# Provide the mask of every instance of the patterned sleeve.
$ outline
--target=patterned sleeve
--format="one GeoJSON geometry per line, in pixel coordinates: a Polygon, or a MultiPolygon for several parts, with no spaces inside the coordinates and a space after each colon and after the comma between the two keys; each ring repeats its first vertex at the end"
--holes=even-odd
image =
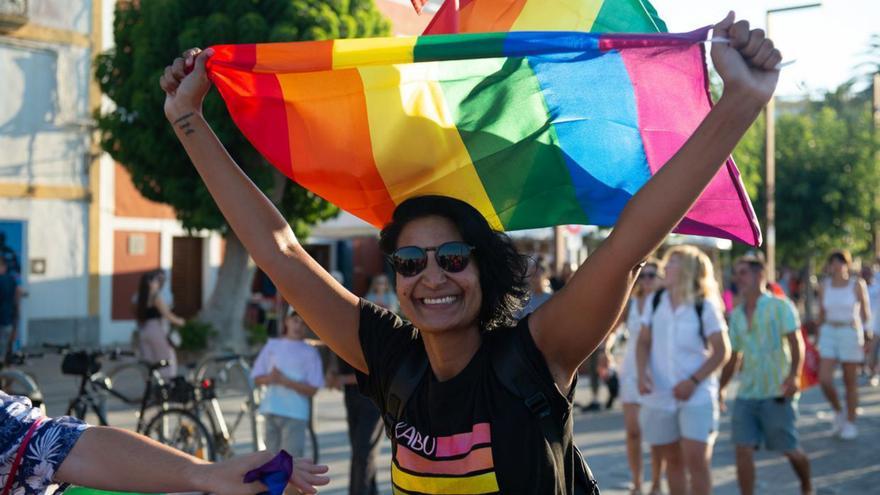
{"type": "MultiPolygon", "coordinates": [[[[0,391],[0,487],[6,486],[9,476],[13,476],[12,495],[36,495],[52,492],[54,475],[88,425],[81,421],[70,417],[43,418],[41,410],[33,407],[27,398],[8,395],[0,391]],[[26,446],[16,473],[10,473],[13,464],[23,441],[32,425],[41,418],[45,420],[36,429],[26,446]]],[[[66,486],[56,488],[55,493],[60,493],[66,486]]]]}
{"type": "Polygon", "coordinates": [[[794,332],[800,330],[800,322],[798,312],[791,301],[783,299],[779,299],[779,305],[781,306],[783,327],[782,330],[783,336],[794,332]]]}

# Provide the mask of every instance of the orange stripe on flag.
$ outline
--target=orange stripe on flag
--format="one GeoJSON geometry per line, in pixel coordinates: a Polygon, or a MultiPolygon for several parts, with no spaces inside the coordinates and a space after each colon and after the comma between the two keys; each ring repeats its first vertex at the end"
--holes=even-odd
{"type": "Polygon", "coordinates": [[[268,72],[275,73],[320,71],[332,69],[333,61],[333,40],[317,41],[295,43],[268,43],[256,45],[256,62],[252,71],[259,72],[268,72]]]}
{"type": "Polygon", "coordinates": [[[395,206],[377,169],[374,161],[362,81],[356,69],[327,72],[279,74],[278,78],[286,105],[287,124],[291,134],[290,152],[293,172],[291,178],[304,187],[311,190],[325,199],[377,226],[390,217],[395,206]]]}
{"type": "Polygon", "coordinates": [[[461,32],[508,32],[516,21],[528,0],[477,0],[461,7],[459,18],[461,32]]]}

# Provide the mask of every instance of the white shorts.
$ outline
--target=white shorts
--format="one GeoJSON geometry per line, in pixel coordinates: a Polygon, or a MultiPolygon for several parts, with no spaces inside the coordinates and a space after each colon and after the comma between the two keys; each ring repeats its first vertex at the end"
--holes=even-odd
{"type": "Polygon", "coordinates": [[[818,343],[818,348],[821,359],[831,359],[846,363],[860,363],[864,361],[863,336],[863,331],[850,327],[838,327],[825,324],[821,326],[818,343]]]}
{"type": "Polygon", "coordinates": [[[699,404],[678,406],[675,410],[652,408],[643,405],[640,410],[640,422],[643,438],[652,446],[673,444],[683,438],[709,444],[713,444],[718,433],[719,411],[715,402],[699,404]]]}
{"type": "Polygon", "coordinates": [[[641,404],[641,394],[639,394],[637,377],[623,376],[621,379],[620,399],[623,404],[641,404]]]}

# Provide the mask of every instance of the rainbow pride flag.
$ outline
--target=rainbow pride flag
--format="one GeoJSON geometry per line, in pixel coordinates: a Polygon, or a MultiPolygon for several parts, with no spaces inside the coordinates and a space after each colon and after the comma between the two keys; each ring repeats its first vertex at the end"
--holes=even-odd
{"type": "Polygon", "coordinates": [[[665,32],[667,28],[652,5],[647,0],[446,0],[435,15],[423,34],[445,34],[471,32],[545,31],[578,31],[604,33],[632,33],[665,32]]]}
{"type": "MultiPolygon", "coordinates": [[[[303,187],[376,226],[387,223],[396,205],[413,196],[437,194],[463,199],[479,210],[496,229],[514,230],[566,224],[613,225],[627,201],[684,143],[710,109],[703,43],[709,28],[685,34],[596,34],[576,32],[517,32],[217,46],[207,68],[240,130],[272,164],[303,187]]],[[[729,159],[676,231],[726,238],[756,245],[761,241],[756,219],[734,163],[729,159]]]]}

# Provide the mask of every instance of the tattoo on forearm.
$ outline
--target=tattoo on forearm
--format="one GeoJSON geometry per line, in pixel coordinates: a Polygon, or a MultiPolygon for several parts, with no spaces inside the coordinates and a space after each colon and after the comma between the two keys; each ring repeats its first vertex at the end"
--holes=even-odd
{"type": "Polygon", "coordinates": [[[178,126],[179,129],[184,131],[187,136],[191,134],[195,133],[195,129],[192,128],[192,124],[189,120],[194,114],[191,112],[186,114],[174,121],[174,125],[178,126]]]}

